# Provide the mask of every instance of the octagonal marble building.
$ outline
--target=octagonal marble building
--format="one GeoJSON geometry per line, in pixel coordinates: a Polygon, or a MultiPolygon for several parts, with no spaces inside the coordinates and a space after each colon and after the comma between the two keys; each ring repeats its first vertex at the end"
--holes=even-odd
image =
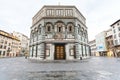
{"type": "Polygon", "coordinates": [[[46,5],[42,7],[32,19],[32,23],[30,37],[30,43],[29,48],[30,46],[29,58],[33,59],[46,60],[74,60],[78,59],[85,58],[89,57],[89,51],[88,38],[88,34],[86,24],[86,20],[85,18],[78,9],[74,6],[56,5],[46,5]]]}

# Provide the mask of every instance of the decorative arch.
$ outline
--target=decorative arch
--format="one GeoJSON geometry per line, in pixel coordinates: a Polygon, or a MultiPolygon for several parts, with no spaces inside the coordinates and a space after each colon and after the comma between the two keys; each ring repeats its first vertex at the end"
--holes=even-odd
{"type": "Polygon", "coordinates": [[[65,26],[65,23],[63,21],[59,20],[55,22],[55,24],[59,23],[63,23],[65,26]]]}
{"type": "Polygon", "coordinates": [[[82,28],[80,24],[78,24],[78,33],[81,34],[82,34],[82,28]]]}
{"type": "Polygon", "coordinates": [[[38,27],[38,34],[41,34],[41,24],[39,24],[38,27]]]}
{"type": "Polygon", "coordinates": [[[84,36],[84,29],[85,28],[81,27],[81,35],[84,36]]]}
{"type": "Polygon", "coordinates": [[[84,30],[84,35],[86,39],[87,37],[87,30],[84,30]]]}
{"type": "Polygon", "coordinates": [[[57,32],[61,32],[65,31],[65,23],[61,21],[57,21],[56,23],[55,21],[55,25],[57,29],[57,32]]]}
{"type": "Polygon", "coordinates": [[[74,27],[74,23],[72,22],[68,22],[67,25],[70,24],[72,24],[74,27]]]}
{"type": "Polygon", "coordinates": [[[34,35],[34,30],[31,30],[31,38],[35,37],[34,36],[33,33],[34,35]]]}
{"type": "Polygon", "coordinates": [[[53,26],[54,25],[50,22],[47,22],[45,26],[46,32],[52,32],[53,26]]]}
{"type": "Polygon", "coordinates": [[[35,27],[34,30],[34,32],[37,32],[38,31],[38,27],[35,27]]]}
{"type": "Polygon", "coordinates": [[[74,24],[72,22],[68,22],[67,27],[67,31],[70,32],[74,32],[74,24]]]}

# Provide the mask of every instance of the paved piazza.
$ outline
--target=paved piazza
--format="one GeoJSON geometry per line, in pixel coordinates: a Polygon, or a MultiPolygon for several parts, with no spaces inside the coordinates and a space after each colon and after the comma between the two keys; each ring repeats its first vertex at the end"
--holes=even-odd
{"type": "Polygon", "coordinates": [[[73,62],[67,61],[63,61],[45,62],[46,63],[36,61],[32,61],[32,62],[28,60],[23,57],[19,57],[17,58],[6,58],[0,59],[0,80],[120,80],[120,59],[118,58],[99,57],[92,57],[89,59],[84,60],[80,61],[71,61],[73,62]]]}

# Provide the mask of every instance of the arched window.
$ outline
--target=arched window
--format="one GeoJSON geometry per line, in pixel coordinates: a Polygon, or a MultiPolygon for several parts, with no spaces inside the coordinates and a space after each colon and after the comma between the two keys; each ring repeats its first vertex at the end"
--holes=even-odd
{"type": "Polygon", "coordinates": [[[34,38],[34,30],[31,30],[31,38],[34,38]]]}
{"type": "Polygon", "coordinates": [[[52,24],[51,23],[47,23],[46,26],[46,32],[52,32],[52,24]]]}
{"type": "Polygon", "coordinates": [[[62,27],[58,27],[58,32],[61,32],[62,31],[62,27]]]}
{"type": "Polygon", "coordinates": [[[78,23],[78,34],[81,34],[81,27],[78,23]]]}
{"type": "Polygon", "coordinates": [[[81,35],[84,36],[84,29],[85,28],[81,27],[81,35]]]}
{"type": "Polygon", "coordinates": [[[69,26],[69,32],[72,32],[72,26],[69,26]]]}
{"type": "Polygon", "coordinates": [[[69,22],[71,23],[68,23],[67,27],[68,31],[67,29],[68,32],[73,32],[74,31],[74,27],[73,23],[69,22]]]}
{"type": "Polygon", "coordinates": [[[38,34],[41,34],[41,28],[39,26],[38,30],[38,34]]]}
{"type": "Polygon", "coordinates": [[[51,27],[49,26],[47,26],[47,31],[50,32],[51,31],[51,27]]]}
{"type": "Polygon", "coordinates": [[[84,33],[85,38],[87,38],[87,30],[85,30],[84,33]]]}
{"type": "Polygon", "coordinates": [[[38,27],[38,34],[41,34],[41,26],[40,28],[41,24],[39,24],[38,27]]]}
{"type": "Polygon", "coordinates": [[[64,22],[60,21],[57,21],[55,24],[55,28],[54,26],[55,31],[60,32],[64,32],[65,30],[65,26],[64,22]]]}

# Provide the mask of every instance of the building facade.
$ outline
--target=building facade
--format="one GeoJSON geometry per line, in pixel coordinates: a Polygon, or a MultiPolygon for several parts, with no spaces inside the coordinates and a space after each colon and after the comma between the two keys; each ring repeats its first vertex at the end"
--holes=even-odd
{"type": "Polygon", "coordinates": [[[93,41],[89,41],[90,50],[91,52],[91,56],[98,56],[100,55],[96,53],[96,40],[91,40],[93,41]]]}
{"type": "Polygon", "coordinates": [[[30,58],[33,58],[43,60],[43,59],[48,60],[71,60],[85,58],[89,56],[89,51],[88,38],[88,34],[86,24],[86,20],[85,18],[75,6],[43,6],[41,10],[33,17],[32,22],[33,20],[32,24],[30,38],[30,58]]]}
{"type": "Polygon", "coordinates": [[[19,56],[20,50],[20,40],[16,37],[11,34],[6,32],[2,30],[0,30],[0,57],[14,57],[19,56]]]}
{"type": "Polygon", "coordinates": [[[18,37],[18,38],[20,41],[20,47],[21,55],[23,55],[27,52],[29,51],[29,38],[25,35],[19,32],[12,31],[14,32],[12,34],[17,37],[18,37]]]}
{"type": "Polygon", "coordinates": [[[111,57],[115,57],[118,55],[115,53],[115,49],[116,50],[114,45],[113,42],[114,41],[113,38],[113,32],[111,28],[98,34],[96,36],[95,40],[89,41],[89,43],[91,50],[91,55],[94,56],[106,56],[111,57]]]}
{"type": "Polygon", "coordinates": [[[107,48],[108,52],[107,50],[107,56],[111,57],[115,57],[116,54],[114,52],[114,46],[113,41],[113,37],[112,33],[113,35],[112,29],[110,29],[106,31],[106,40],[107,48]]]}
{"type": "Polygon", "coordinates": [[[113,34],[113,41],[114,45],[115,53],[117,57],[120,57],[120,19],[118,20],[111,25],[113,34]]]}
{"type": "Polygon", "coordinates": [[[107,50],[106,37],[106,32],[104,31],[100,33],[95,36],[96,41],[96,45],[97,51],[100,56],[107,56],[107,50]]]}

